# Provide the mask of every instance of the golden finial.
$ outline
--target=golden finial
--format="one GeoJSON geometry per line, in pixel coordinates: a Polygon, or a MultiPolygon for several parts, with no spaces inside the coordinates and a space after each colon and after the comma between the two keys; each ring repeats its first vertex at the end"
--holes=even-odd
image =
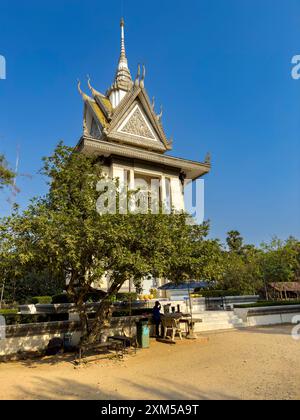
{"type": "Polygon", "coordinates": [[[87,95],[82,91],[81,86],[81,82],[78,78],[77,81],[77,88],[79,93],[82,97],[85,100],[89,99],[87,95]]]}
{"type": "Polygon", "coordinates": [[[151,106],[152,108],[153,113],[155,109],[155,98],[153,95],[152,102],[151,106]]]}
{"type": "Polygon", "coordinates": [[[88,87],[92,93],[94,97],[97,96],[105,97],[104,96],[104,95],[92,87],[91,83],[91,79],[89,75],[87,75],[87,81],[88,87]]]}
{"type": "Polygon", "coordinates": [[[141,68],[140,64],[138,64],[137,75],[135,81],[135,86],[139,87],[137,86],[139,86],[139,81],[141,72],[141,68]]]}
{"type": "Polygon", "coordinates": [[[140,87],[143,88],[144,88],[145,85],[144,80],[145,82],[146,70],[144,63],[143,65],[143,73],[142,78],[140,82],[140,87]]]}
{"type": "Polygon", "coordinates": [[[163,114],[163,107],[161,104],[161,111],[159,115],[157,117],[159,121],[161,121],[163,114]]]}

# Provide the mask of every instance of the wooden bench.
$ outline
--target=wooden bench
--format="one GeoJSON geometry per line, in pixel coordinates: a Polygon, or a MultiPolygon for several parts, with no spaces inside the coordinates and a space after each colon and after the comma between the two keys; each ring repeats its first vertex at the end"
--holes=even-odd
{"type": "Polygon", "coordinates": [[[111,350],[115,351],[117,356],[119,356],[123,357],[123,344],[118,341],[108,341],[104,343],[86,344],[82,345],[79,347],[78,358],[79,362],[85,357],[87,357],[86,353],[89,351],[100,351],[104,350],[108,351],[111,350]]]}
{"type": "Polygon", "coordinates": [[[122,347],[123,354],[125,354],[127,346],[128,347],[134,347],[136,354],[137,348],[137,341],[136,337],[128,337],[124,335],[114,335],[116,336],[112,336],[108,337],[108,341],[114,341],[119,342],[119,343],[122,347]]]}

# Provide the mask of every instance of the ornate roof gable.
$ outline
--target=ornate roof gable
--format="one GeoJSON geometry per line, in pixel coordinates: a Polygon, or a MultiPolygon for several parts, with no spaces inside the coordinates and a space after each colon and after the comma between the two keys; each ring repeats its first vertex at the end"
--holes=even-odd
{"type": "Polygon", "coordinates": [[[137,103],[133,110],[126,120],[122,123],[118,130],[118,132],[132,135],[138,137],[142,137],[149,140],[156,140],[156,137],[146,117],[137,103]]]}
{"type": "Polygon", "coordinates": [[[111,141],[117,141],[156,151],[164,152],[171,149],[171,146],[167,139],[161,124],[160,119],[155,113],[151,104],[148,96],[144,88],[136,85],[124,98],[115,110],[109,127],[106,134],[108,139],[111,141]]]}

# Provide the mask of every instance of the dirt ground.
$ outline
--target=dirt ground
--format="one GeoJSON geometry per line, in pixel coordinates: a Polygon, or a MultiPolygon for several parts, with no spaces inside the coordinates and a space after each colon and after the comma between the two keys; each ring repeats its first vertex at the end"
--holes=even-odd
{"type": "Polygon", "coordinates": [[[163,344],[152,340],[150,350],[139,350],[136,355],[129,355],[122,361],[104,359],[92,360],[77,369],[66,356],[35,361],[0,364],[0,399],[86,399],[90,400],[139,399],[154,399],[158,400],[171,399],[209,399],[300,399],[300,341],[293,340],[291,336],[291,326],[260,328],[208,334],[209,342],[183,340],[175,345],[163,344]]]}

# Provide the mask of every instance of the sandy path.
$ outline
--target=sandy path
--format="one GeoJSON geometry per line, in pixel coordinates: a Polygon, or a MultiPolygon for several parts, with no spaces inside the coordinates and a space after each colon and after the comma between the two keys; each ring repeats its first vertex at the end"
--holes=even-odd
{"type": "Polygon", "coordinates": [[[300,342],[295,341],[290,337],[291,326],[264,328],[209,334],[209,342],[205,344],[197,342],[184,340],[173,346],[151,341],[151,349],[138,352],[136,356],[129,356],[123,361],[101,360],[76,369],[68,361],[56,359],[46,359],[36,362],[0,364],[0,399],[211,399],[300,399],[300,342]]]}

